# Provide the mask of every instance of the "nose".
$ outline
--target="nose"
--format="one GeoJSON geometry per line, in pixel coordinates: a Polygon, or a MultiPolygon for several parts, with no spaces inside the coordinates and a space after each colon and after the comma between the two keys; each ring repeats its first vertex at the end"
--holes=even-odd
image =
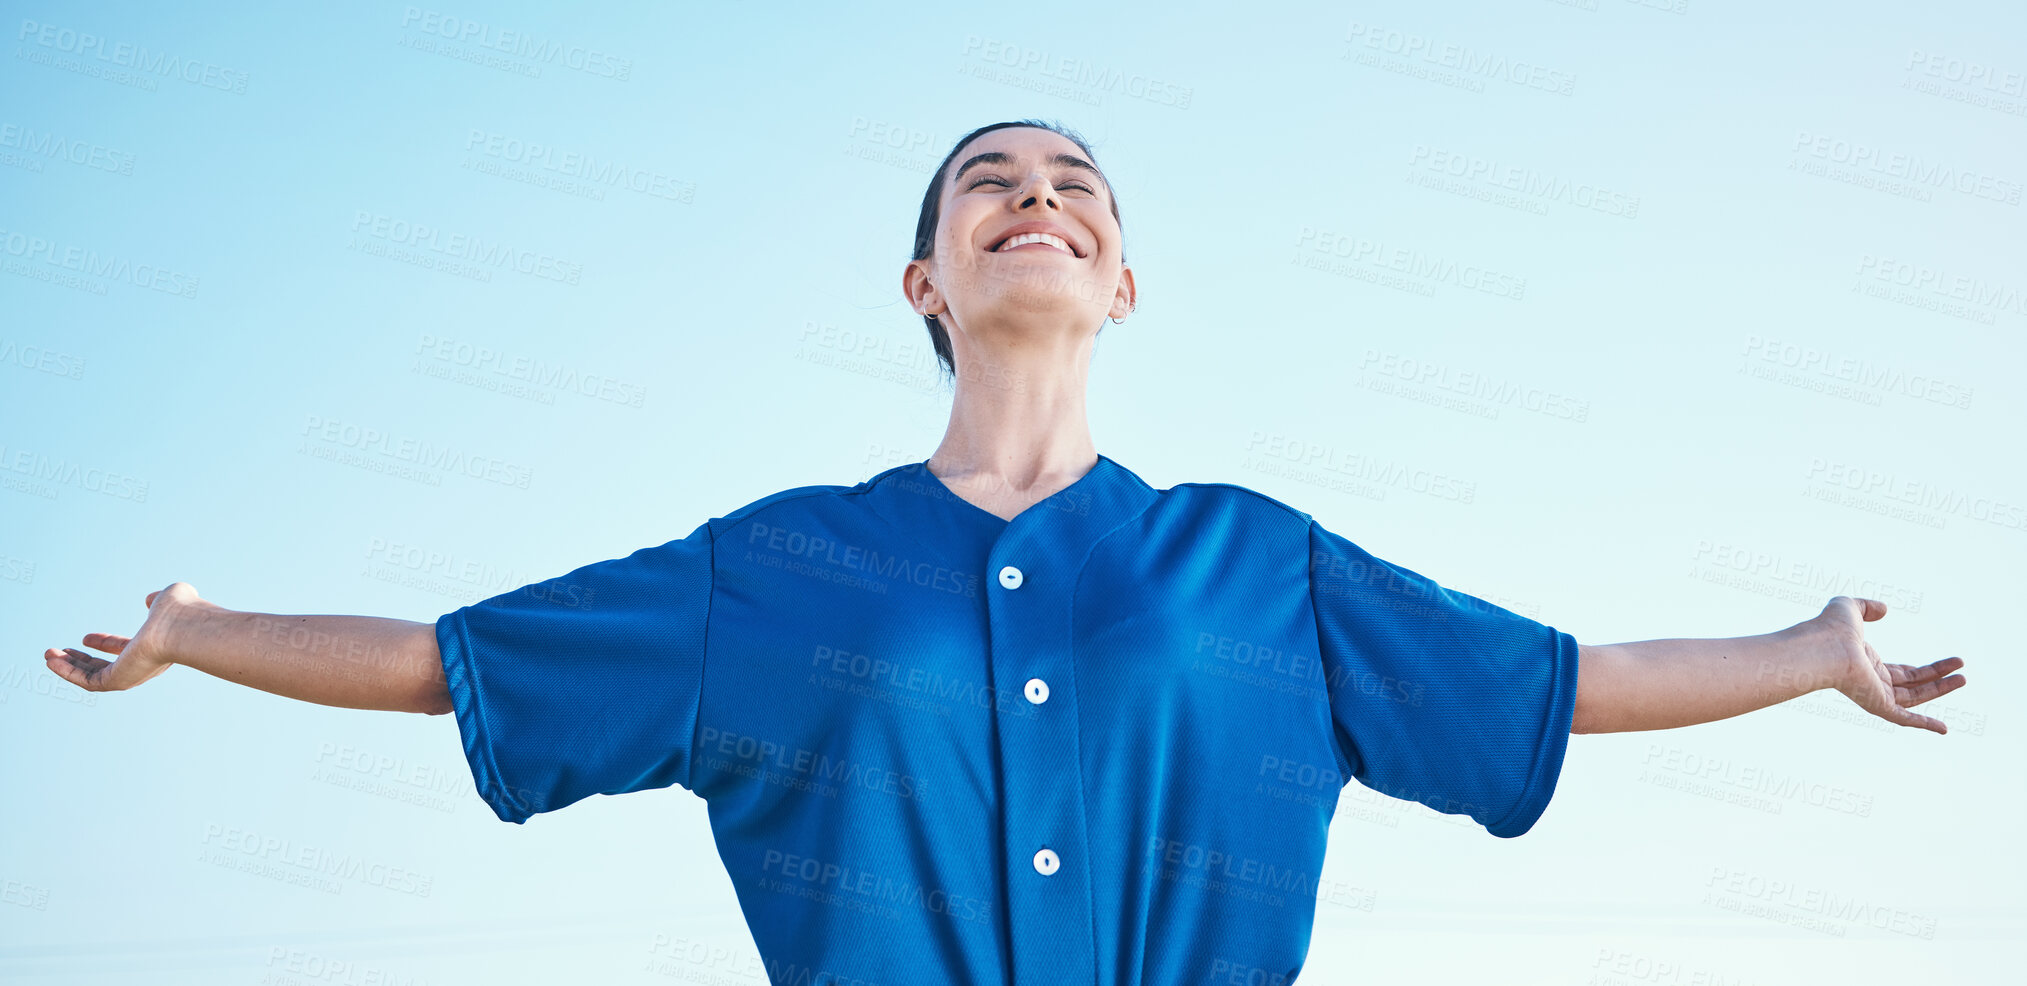
{"type": "Polygon", "coordinates": [[[1016,208],[1023,210],[1039,203],[1051,209],[1061,209],[1059,195],[1045,177],[1037,175],[1031,179],[1016,198],[1016,208]]]}

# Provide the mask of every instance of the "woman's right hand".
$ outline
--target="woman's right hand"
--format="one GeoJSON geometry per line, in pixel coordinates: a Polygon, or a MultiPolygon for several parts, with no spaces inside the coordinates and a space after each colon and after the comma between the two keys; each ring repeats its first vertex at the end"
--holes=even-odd
{"type": "Polygon", "coordinates": [[[103,633],[88,633],[81,639],[84,645],[116,656],[110,661],[74,648],[50,648],[45,651],[45,662],[54,673],[79,687],[93,692],[127,690],[155,677],[174,663],[168,642],[171,629],[183,617],[197,607],[216,607],[200,598],[192,585],[179,581],[144,597],[149,614],[132,637],[103,633]]]}

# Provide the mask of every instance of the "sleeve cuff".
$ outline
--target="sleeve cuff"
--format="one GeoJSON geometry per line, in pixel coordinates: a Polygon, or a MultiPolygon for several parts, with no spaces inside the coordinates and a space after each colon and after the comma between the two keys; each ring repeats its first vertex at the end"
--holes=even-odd
{"type": "Polygon", "coordinates": [[[472,662],[466,634],[465,609],[461,608],[439,618],[435,624],[436,637],[463,749],[479,795],[502,821],[521,824],[535,813],[512,796],[491,753],[492,748],[478,697],[477,671],[472,662]]]}
{"type": "Polygon", "coordinates": [[[1544,812],[1554,793],[1568,745],[1573,715],[1579,664],[1577,642],[1571,634],[1553,630],[1555,651],[1548,707],[1536,755],[1524,793],[1516,806],[1504,817],[1486,827],[1489,833],[1500,838],[1515,838],[1527,832],[1544,812]]]}

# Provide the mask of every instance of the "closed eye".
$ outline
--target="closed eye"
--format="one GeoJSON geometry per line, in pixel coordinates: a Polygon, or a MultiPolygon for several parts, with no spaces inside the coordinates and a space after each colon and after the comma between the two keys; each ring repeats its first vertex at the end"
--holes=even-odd
{"type": "MultiPolygon", "coordinates": [[[[996,176],[990,175],[980,175],[971,185],[967,186],[967,190],[976,188],[987,182],[992,182],[1007,187],[1011,187],[1010,183],[996,176]]],[[[1092,188],[1083,182],[1074,180],[1054,186],[1058,188],[1070,188],[1079,189],[1089,193],[1095,194],[1092,188]]]]}

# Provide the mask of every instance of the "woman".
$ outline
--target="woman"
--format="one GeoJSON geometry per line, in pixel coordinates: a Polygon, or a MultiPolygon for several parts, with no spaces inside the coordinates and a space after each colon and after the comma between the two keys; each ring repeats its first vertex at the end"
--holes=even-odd
{"type": "Polygon", "coordinates": [[[1233,484],[1184,484],[1158,491],[1094,448],[1084,414],[1087,368],[1102,320],[1124,321],[1137,298],[1112,189],[1075,133],[1027,119],[984,127],[959,140],[930,182],[902,288],[956,382],[948,431],[931,457],[858,483],[785,489],[700,525],[691,535],[463,607],[429,624],[354,616],[277,616],[222,610],[179,581],[146,597],[150,612],[136,636],[86,635],[112,662],[70,648],[46,653],[51,670],[87,690],[127,689],[178,663],[267,691],[328,705],[454,714],[479,793],[503,820],[519,822],[584,798],[681,784],[706,800],[715,838],[771,977],[778,982],[1292,982],[1304,963],[1329,821],[1347,780],[1472,819],[1503,838],[1525,833],[1550,801],[1570,733],[1670,728],[1730,717],[1828,687],[1893,723],[1945,731],[1911,708],[1962,686],[1957,657],[1919,668],[1882,663],[1861,634],[1884,604],[1838,595],[1815,617],[1763,636],[1593,645],[1374,557],[1294,508],[1233,484]]]}

